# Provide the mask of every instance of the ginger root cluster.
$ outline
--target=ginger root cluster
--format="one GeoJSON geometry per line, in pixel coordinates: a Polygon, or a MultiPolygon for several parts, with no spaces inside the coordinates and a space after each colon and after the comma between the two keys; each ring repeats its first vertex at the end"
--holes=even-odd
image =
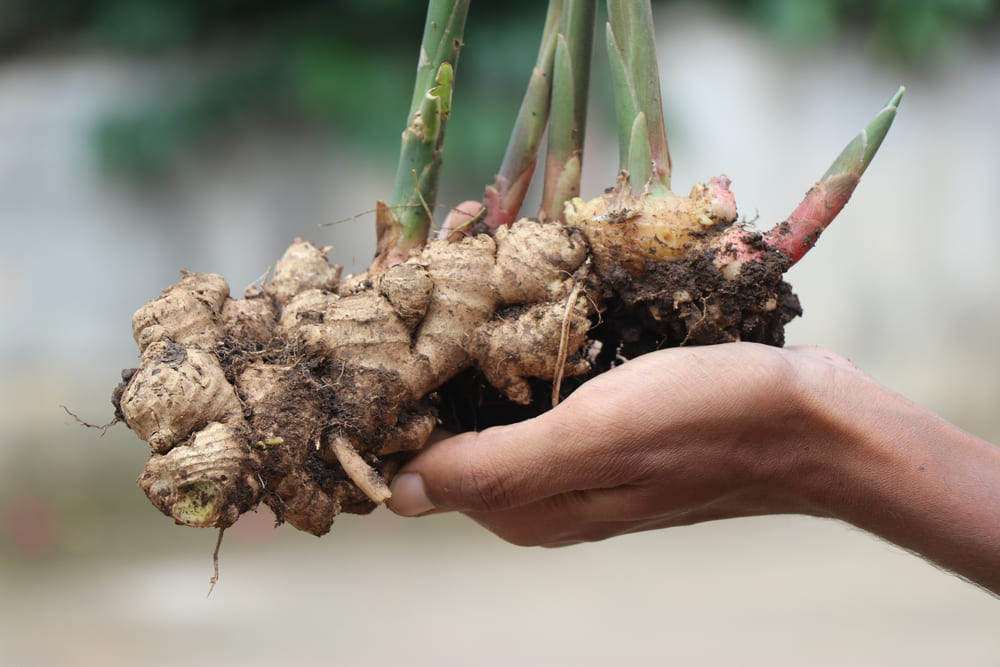
{"type": "Polygon", "coordinates": [[[559,225],[543,225],[525,220],[492,236],[481,235],[457,243],[433,242],[420,254],[379,273],[342,281],[340,268],[327,263],[326,250],[297,239],[277,265],[273,280],[239,300],[230,297],[227,283],[217,275],[188,273],[133,316],[133,333],[141,351],[142,365],[127,374],[117,393],[120,416],[153,450],[139,484],[157,507],[183,525],[225,527],[262,501],[282,520],[317,536],[326,532],[340,511],[366,513],[388,497],[387,482],[405,454],[423,446],[437,422],[433,391],[462,370],[474,367],[512,402],[524,404],[533,399],[527,378],[551,379],[590,371],[590,365],[574,353],[584,345],[595,301],[588,297],[588,246],[579,234],[559,225]]]}
{"type": "MultiPolygon", "coordinates": [[[[591,202],[575,200],[567,206],[567,224],[526,220],[456,242],[435,239],[397,264],[342,280],[340,268],[326,261],[327,250],[297,239],[277,264],[273,278],[241,299],[231,299],[227,283],[217,275],[188,273],[133,316],[133,334],[141,352],[141,367],[125,372],[114,398],[118,414],[153,450],[138,483],[155,505],[182,525],[227,527],[262,502],[282,521],[318,536],[326,533],[338,512],[368,513],[391,495],[387,484],[406,458],[425,444],[444,411],[454,414],[457,377],[494,391],[506,404],[542,410],[559,400],[566,379],[588,377],[627,357],[666,346],[745,340],[782,344],[783,325],[801,311],[782,275],[788,258],[761,245],[760,234],[739,225],[726,178],[695,187],[690,196],[656,206],[632,197],[626,177],[613,191],[591,202]]],[[[464,409],[481,410],[474,397],[464,396],[464,409]]]]}

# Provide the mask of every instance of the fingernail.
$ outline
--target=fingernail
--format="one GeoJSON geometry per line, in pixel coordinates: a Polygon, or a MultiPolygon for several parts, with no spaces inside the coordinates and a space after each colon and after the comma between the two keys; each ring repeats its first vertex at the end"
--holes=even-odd
{"type": "Polygon", "coordinates": [[[430,512],[436,508],[427,496],[423,479],[418,473],[404,473],[394,478],[390,486],[392,496],[387,502],[387,506],[396,514],[407,517],[416,517],[430,512]]]}

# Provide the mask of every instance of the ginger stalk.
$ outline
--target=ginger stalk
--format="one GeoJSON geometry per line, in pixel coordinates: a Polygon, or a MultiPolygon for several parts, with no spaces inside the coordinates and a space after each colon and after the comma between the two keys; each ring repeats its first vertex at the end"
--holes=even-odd
{"type": "Polygon", "coordinates": [[[430,229],[443,157],[446,122],[451,112],[453,81],[470,0],[431,0],[424,28],[412,102],[403,136],[394,189],[390,204],[378,203],[376,224],[378,251],[375,266],[388,266],[403,261],[411,250],[422,248],[430,229]]]}
{"type": "Polygon", "coordinates": [[[597,0],[567,0],[557,44],[553,68],[552,113],[549,126],[546,166],[539,217],[544,220],[562,220],[565,201],[579,195],[583,155],[590,65],[597,0]]]}
{"type": "MultiPolygon", "coordinates": [[[[482,222],[486,230],[493,230],[513,223],[517,218],[535,170],[542,139],[549,118],[553,71],[557,43],[563,19],[565,0],[549,0],[542,38],[536,63],[533,69],[519,110],[501,166],[493,184],[487,186],[483,199],[485,213],[482,222]]],[[[453,240],[461,238],[462,232],[461,227],[467,221],[450,216],[443,225],[444,234],[457,233],[453,240]]]]}
{"type": "Polygon", "coordinates": [[[633,189],[644,187],[655,195],[670,196],[671,162],[662,111],[660,86],[654,41],[651,8],[648,0],[608,0],[608,21],[605,32],[612,77],[612,86],[618,128],[620,169],[631,173],[633,189]]]}

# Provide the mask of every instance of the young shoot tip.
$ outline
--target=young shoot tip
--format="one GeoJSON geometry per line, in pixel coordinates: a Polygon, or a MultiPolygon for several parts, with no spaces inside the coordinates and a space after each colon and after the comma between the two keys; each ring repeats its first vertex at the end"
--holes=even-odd
{"type": "Polygon", "coordinates": [[[887,104],[887,108],[889,107],[893,108],[897,108],[906,90],[905,86],[901,85],[897,91],[887,104]]]}
{"type": "Polygon", "coordinates": [[[847,202],[886,136],[895,118],[897,109],[906,88],[901,85],[888,103],[875,117],[841,152],[821,178],[809,191],[803,200],[788,218],[767,233],[768,244],[787,253],[794,264],[812,248],[822,232],[836,216],[847,202]]]}

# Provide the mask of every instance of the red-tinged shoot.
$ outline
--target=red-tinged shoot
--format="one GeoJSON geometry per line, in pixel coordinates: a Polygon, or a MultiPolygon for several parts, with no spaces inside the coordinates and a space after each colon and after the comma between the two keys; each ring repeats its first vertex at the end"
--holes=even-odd
{"type": "Polygon", "coordinates": [[[784,222],[777,225],[765,235],[765,241],[770,246],[784,251],[794,264],[811,249],[822,232],[836,216],[847,202],[886,135],[895,117],[897,108],[905,89],[901,87],[886,106],[866,128],[860,132],[838,157],[816,185],[808,192],[803,200],[784,222]]]}

